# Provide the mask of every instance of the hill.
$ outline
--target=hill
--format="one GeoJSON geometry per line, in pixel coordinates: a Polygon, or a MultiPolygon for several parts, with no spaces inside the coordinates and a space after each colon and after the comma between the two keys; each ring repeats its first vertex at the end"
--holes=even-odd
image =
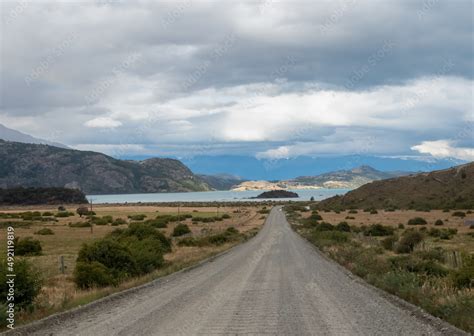
{"type": "Polygon", "coordinates": [[[261,181],[246,181],[234,187],[233,190],[267,190],[290,189],[310,189],[319,188],[342,189],[353,189],[370,182],[408,174],[407,172],[383,172],[375,169],[369,166],[362,166],[348,170],[342,170],[320,174],[315,176],[303,176],[292,179],[273,182],[261,181]]]}
{"type": "Polygon", "coordinates": [[[225,174],[221,174],[209,175],[199,174],[198,176],[209,185],[212,189],[217,190],[228,190],[244,181],[241,178],[233,175],[225,174]]]}
{"type": "Polygon", "coordinates": [[[30,144],[15,142],[8,142],[0,140],[0,188],[25,187],[62,187],[79,189],[88,194],[172,192],[201,191],[211,190],[209,186],[178,160],[161,158],[155,158],[142,161],[126,161],[115,159],[101,153],[60,148],[48,145],[30,144]]]}
{"type": "Polygon", "coordinates": [[[474,207],[474,163],[469,163],[448,169],[388,179],[369,183],[349,192],[343,196],[337,196],[324,200],[319,203],[319,207],[324,208],[384,208],[393,207],[405,209],[410,208],[430,208],[434,209],[451,208],[457,208],[462,209],[474,207]]]}

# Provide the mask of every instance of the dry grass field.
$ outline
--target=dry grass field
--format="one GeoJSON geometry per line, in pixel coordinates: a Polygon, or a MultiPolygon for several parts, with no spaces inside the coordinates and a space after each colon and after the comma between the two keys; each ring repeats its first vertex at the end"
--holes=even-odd
{"type": "Polygon", "coordinates": [[[472,212],[468,210],[452,210],[448,211],[436,210],[427,211],[401,210],[390,211],[380,210],[312,211],[298,205],[286,206],[287,215],[293,228],[326,254],[355,274],[372,284],[421,307],[432,314],[443,319],[456,326],[469,332],[474,332],[474,243],[474,226],[470,224],[474,219],[472,212]]]}
{"type": "MultiPolygon", "coordinates": [[[[157,229],[172,239],[172,252],[165,254],[165,265],[161,268],[143,276],[129,279],[115,287],[96,288],[85,290],[76,288],[73,279],[73,274],[78,253],[83,244],[102,238],[117,228],[126,228],[132,220],[127,216],[140,215],[146,215],[145,219],[152,219],[164,215],[190,214],[194,217],[212,217],[227,214],[230,218],[208,223],[202,222],[195,223],[189,218],[179,221],[188,225],[191,231],[188,235],[197,238],[219,233],[230,227],[235,227],[245,237],[252,237],[263,224],[265,216],[257,212],[262,207],[188,207],[184,206],[179,208],[159,206],[138,206],[130,205],[124,206],[96,205],[93,209],[97,217],[112,216],[114,220],[121,217],[127,224],[115,225],[93,225],[92,229],[88,227],[70,227],[69,223],[87,222],[85,217],[80,217],[75,212],[77,206],[68,206],[67,211],[74,212],[74,216],[63,218],[57,218],[53,221],[25,221],[21,219],[0,219],[0,253],[5,256],[7,222],[13,222],[19,226],[15,228],[15,236],[20,238],[33,237],[41,242],[42,252],[41,256],[16,257],[26,258],[41,271],[44,281],[41,292],[35,302],[35,311],[19,314],[19,324],[44,317],[53,313],[86,303],[115,292],[147,282],[155,278],[166,275],[196,263],[206,258],[226,250],[242,241],[235,241],[216,246],[180,246],[176,244],[181,237],[176,238],[172,237],[172,232],[178,222],[168,223],[166,228],[157,229]],[[35,233],[42,228],[50,228],[54,234],[50,235],[40,235],[35,233]],[[62,255],[66,269],[62,274],[59,265],[59,260],[62,255]],[[30,223],[29,227],[20,227],[25,223],[30,223]]],[[[58,213],[57,207],[27,207],[1,208],[0,214],[34,211],[58,213]]]]}

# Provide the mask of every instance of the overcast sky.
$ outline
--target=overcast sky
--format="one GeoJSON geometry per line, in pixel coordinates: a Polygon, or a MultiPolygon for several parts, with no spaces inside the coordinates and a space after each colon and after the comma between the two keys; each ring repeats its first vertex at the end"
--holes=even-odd
{"type": "Polygon", "coordinates": [[[208,154],[241,154],[274,159],[303,155],[364,154],[387,156],[421,156],[449,157],[474,161],[473,126],[474,117],[473,98],[473,2],[456,0],[392,1],[303,1],[282,3],[277,1],[229,2],[177,1],[163,2],[102,0],[98,1],[65,1],[61,4],[43,1],[2,2],[0,123],[38,137],[63,143],[75,148],[96,150],[117,156],[146,154],[184,156],[208,154]]]}

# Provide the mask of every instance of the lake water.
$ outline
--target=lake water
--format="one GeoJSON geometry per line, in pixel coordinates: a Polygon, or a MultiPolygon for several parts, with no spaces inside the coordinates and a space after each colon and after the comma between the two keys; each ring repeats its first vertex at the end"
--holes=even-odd
{"type": "MultiPolygon", "coordinates": [[[[157,193],[135,194],[96,195],[88,195],[87,198],[95,204],[110,203],[165,202],[199,202],[222,201],[261,201],[266,199],[251,199],[264,191],[258,190],[256,191],[220,191],[198,192],[172,193],[157,193]]],[[[281,199],[275,199],[278,200],[308,201],[312,196],[316,200],[320,200],[337,195],[345,194],[350,189],[301,189],[299,190],[289,190],[297,193],[301,197],[297,198],[281,199]]]]}

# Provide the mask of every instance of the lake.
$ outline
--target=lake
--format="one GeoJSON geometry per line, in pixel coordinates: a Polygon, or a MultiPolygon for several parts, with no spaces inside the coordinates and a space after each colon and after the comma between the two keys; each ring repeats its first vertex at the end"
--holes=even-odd
{"type": "MultiPolygon", "coordinates": [[[[104,195],[88,195],[87,198],[95,204],[110,203],[165,202],[190,202],[233,201],[263,201],[269,199],[249,199],[258,195],[264,191],[258,190],[256,191],[219,191],[197,192],[167,193],[124,194],[104,195]]],[[[300,197],[299,198],[279,199],[273,199],[275,200],[309,201],[312,196],[316,200],[320,200],[337,195],[345,194],[350,189],[301,189],[297,190],[289,190],[297,193],[300,197]]]]}

